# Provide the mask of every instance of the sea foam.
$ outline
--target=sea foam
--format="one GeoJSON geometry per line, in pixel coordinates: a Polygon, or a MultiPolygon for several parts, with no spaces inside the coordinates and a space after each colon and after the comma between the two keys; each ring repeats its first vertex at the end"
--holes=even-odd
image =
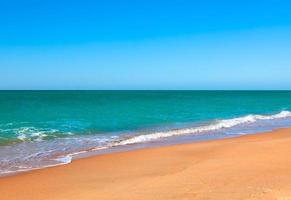
{"type": "Polygon", "coordinates": [[[201,126],[190,128],[177,129],[173,130],[156,132],[149,134],[135,136],[131,138],[127,139],[126,139],[115,144],[113,145],[126,145],[138,143],[148,142],[163,138],[174,136],[177,136],[191,134],[199,134],[206,133],[210,131],[213,131],[227,128],[231,128],[239,125],[256,122],[260,120],[265,120],[280,119],[284,118],[291,117],[291,112],[289,111],[280,111],[282,112],[272,115],[248,115],[241,117],[229,119],[222,120],[218,120],[212,124],[201,126]]]}

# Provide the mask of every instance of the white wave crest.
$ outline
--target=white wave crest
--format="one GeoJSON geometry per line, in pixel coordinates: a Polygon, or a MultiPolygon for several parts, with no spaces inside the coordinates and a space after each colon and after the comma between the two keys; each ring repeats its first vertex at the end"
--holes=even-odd
{"type": "MultiPolygon", "coordinates": [[[[19,127],[21,128],[17,128],[13,129],[13,133],[14,131],[17,136],[17,140],[18,139],[22,141],[41,141],[46,138],[50,136],[55,136],[53,135],[62,132],[56,129],[44,129],[32,127],[19,127]]],[[[69,132],[63,133],[67,135],[71,135],[73,134],[69,132]]]]}
{"type": "Polygon", "coordinates": [[[217,122],[212,124],[196,127],[191,128],[177,129],[168,131],[164,131],[152,133],[151,134],[139,135],[119,142],[115,145],[127,145],[131,144],[147,142],[163,138],[174,136],[184,135],[191,134],[200,134],[206,132],[218,130],[226,128],[230,128],[238,125],[250,123],[253,123],[259,120],[265,120],[280,119],[284,118],[291,117],[291,112],[289,111],[282,111],[282,112],[272,115],[249,115],[241,117],[231,119],[221,120],[215,121],[217,122]]]}

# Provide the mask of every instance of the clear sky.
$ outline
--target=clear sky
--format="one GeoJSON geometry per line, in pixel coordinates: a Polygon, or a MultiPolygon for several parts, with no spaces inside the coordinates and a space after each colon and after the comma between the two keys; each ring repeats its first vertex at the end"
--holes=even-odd
{"type": "Polygon", "coordinates": [[[75,1],[53,0],[48,1],[38,0],[0,0],[0,89],[291,89],[291,1],[275,0],[218,0],[122,0],[90,0],[75,1]]]}

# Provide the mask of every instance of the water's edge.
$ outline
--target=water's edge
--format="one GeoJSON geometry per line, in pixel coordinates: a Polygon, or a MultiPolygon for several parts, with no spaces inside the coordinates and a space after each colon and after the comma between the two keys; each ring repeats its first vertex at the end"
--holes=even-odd
{"type": "Polygon", "coordinates": [[[51,162],[45,162],[40,166],[34,166],[30,168],[12,168],[1,172],[0,177],[16,175],[20,173],[51,167],[69,164],[74,160],[86,157],[118,152],[129,151],[146,148],[166,146],[172,145],[189,143],[228,138],[237,137],[248,134],[255,134],[269,132],[278,129],[291,127],[291,111],[283,111],[279,113],[271,115],[249,115],[231,119],[217,120],[210,122],[212,123],[204,124],[199,126],[168,130],[166,131],[158,131],[146,134],[142,133],[124,137],[125,138],[115,138],[104,146],[98,146],[80,149],[79,151],[69,152],[66,154],[56,154],[53,158],[47,159],[51,162]]]}

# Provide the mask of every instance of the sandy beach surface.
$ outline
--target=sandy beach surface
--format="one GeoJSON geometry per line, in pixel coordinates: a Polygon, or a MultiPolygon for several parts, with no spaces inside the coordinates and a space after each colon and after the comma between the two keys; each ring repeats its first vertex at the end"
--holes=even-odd
{"type": "Polygon", "coordinates": [[[68,165],[38,170],[13,176],[0,178],[0,200],[6,200],[18,199],[25,200],[82,200],[95,199],[101,200],[114,199],[123,200],[198,199],[262,199],[266,200],[270,199],[291,200],[291,129],[281,129],[268,133],[242,136],[236,138],[216,140],[196,143],[138,150],[101,155],[77,160],[68,165]]]}

